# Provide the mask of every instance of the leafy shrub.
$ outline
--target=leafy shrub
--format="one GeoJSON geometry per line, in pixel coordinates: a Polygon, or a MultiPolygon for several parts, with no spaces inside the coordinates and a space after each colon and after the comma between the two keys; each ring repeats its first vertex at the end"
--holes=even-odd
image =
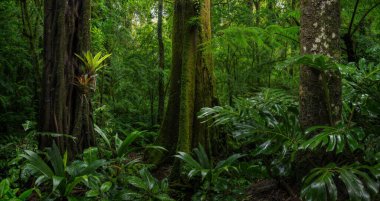
{"type": "Polygon", "coordinates": [[[21,193],[18,191],[21,189],[15,188],[17,189],[12,189],[11,186],[9,179],[3,179],[0,183],[0,200],[4,200],[21,201],[27,200],[31,195],[33,192],[34,191],[35,191],[39,193],[39,191],[38,189],[34,188],[29,189],[21,193]]]}
{"type": "Polygon", "coordinates": [[[131,176],[127,177],[127,181],[133,188],[129,190],[125,190],[119,197],[123,200],[150,200],[171,201],[175,201],[167,194],[168,190],[168,180],[166,179],[159,181],[152,176],[146,168],[144,168],[139,172],[139,176],[131,176]]]}
{"type": "MultiPolygon", "coordinates": [[[[224,160],[220,161],[214,166],[213,163],[209,158],[206,153],[202,145],[199,145],[197,149],[196,147],[193,151],[196,157],[195,159],[189,154],[184,152],[180,152],[175,156],[183,161],[185,165],[185,170],[187,171],[187,175],[190,179],[194,177],[199,177],[200,181],[201,191],[195,194],[194,198],[199,197],[200,200],[205,200],[214,199],[220,200],[223,196],[220,194],[224,194],[227,187],[228,187],[227,183],[223,183],[222,173],[229,172],[233,170],[237,171],[237,168],[232,164],[244,155],[239,154],[235,154],[231,156],[224,160]]],[[[235,193],[241,193],[240,191],[235,193]]]]}
{"type": "MultiPolygon", "coordinates": [[[[46,163],[37,153],[29,150],[25,150],[25,154],[20,155],[27,160],[26,169],[30,171],[33,176],[37,177],[35,184],[46,190],[48,189],[52,192],[46,196],[49,198],[72,197],[73,190],[81,183],[91,188],[92,180],[99,180],[95,170],[107,164],[106,160],[100,160],[93,157],[89,158],[85,157],[83,161],[75,161],[68,165],[67,152],[62,156],[56,144],[54,142],[52,147],[47,149],[46,155],[47,161],[46,163]]],[[[84,155],[88,157],[88,154],[84,155]]]]}
{"type": "MultiPolygon", "coordinates": [[[[277,179],[294,176],[296,166],[300,161],[295,160],[297,155],[304,154],[306,149],[310,151],[305,157],[321,155],[321,150],[333,155],[333,158],[323,158],[321,163],[310,164],[312,170],[304,177],[301,194],[303,199],[312,201],[323,200],[337,200],[340,192],[346,191],[351,200],[371,200],[379,191],[379,147],[376,143],[379,137],[376,133],[378,129],[379,111],[380,99],[378,94],[379,80],[379,66],[367,65],[361,60],[359,73],[349,68],[342,72],[345,93],[343,121],[334,126],[316,126],[309,129],[305,133],[301,131],[298,118],[297,100],[286,92],[281,90],[265,89],[249,99],[236,99],[234,107],[229,106],[209,108],[204,108],[199,117],[207,121],[212,121],[214,126],[222,126],[231,132],[233,140],[240,141],[237,147],[252,157],[251,167],[265,166],[267,176],[277,179]],[[332,159],[339,162],[338,164],[333,163],[332,159]],[[344,183],[338,186],[337,182],[344,183]],[[365,153],[364,157],[359,155],[365,153]]],[[[306,56],[294,58],[289,62],[300,64],[305,63],[323,71],[328,71],[342,69],[343,66],[322,55],[306,56]]]]}
{"type": "Polygon", "coordinates": [[[303,188],[301,192],[301,196],[305,201],[322,200],[334,200],[334,201],[338,199],[338,193],[337,186],[335,183],[336,179],[341,180],[344,184],[349,196],[350,200],[361,200],[370,201],[372,196],[376,195],[379,191],[379,182],[377,181],[380,177],[380,164],[376,166],[370,167],[372,166],[361,165],[356,163],[348,166],[338,167],[335,163],[331,163],[323,168],[316,168],[311,171],[305,178],[303,182],[303,188]]]}

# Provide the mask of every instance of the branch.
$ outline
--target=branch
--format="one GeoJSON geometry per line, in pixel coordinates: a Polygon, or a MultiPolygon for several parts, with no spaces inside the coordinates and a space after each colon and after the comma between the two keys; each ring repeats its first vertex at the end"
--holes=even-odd
{"type": "Polygon", "coordinates": [[[297,43],[298,45],[299,43],[299,41],[293,38],[279,33],[275,33],[275,34],[283,37],[293,41],[297,43]]]}
{"type": "Polygon", "coordinates": [[[358,6],[360,0],[357,0],[355,5],[353,13],[351,19],[348,31],[348,35],[351,35],[352,26],[354,21],[358,6]]]}
{"type": "Polygon", "coordinates": [[[359,22],[356,26],[352,33],[351,33],[352,35],[357,31],[359,27],[363,22],[367,15],[374,9],[378,6],[380,5],[380,2],[377,3],[368,10],[367,11],[362,17],[359,22]]]}

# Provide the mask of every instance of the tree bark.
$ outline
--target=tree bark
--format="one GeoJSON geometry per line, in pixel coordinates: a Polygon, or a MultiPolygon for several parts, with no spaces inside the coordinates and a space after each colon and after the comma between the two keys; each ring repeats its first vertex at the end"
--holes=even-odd
{"type": "Polygon", "coordinates": [[[95,139],[94,134],[90,93],[86,90],[81,90],[74,84],[76,76],[80,76],[80,62],[73,53],[81,54],[84,51],[89,50],[90,42],[90,0],[45,0],[44,11],[44,68],[42,86],[42,95],[40,108],[39,131],[42,132],[64,134],[74,136],[76,140],[65,137],[52,138],[47,136],[41,136],[39,140],[39,149],[50,146],[54,139],[62,151],[67,150],[70,157],[74,157],[78,153],[82,152],[84,148],[95,145],[95,139]]]}
{"type": "MultiPolygon", "coordinates": [[[[300,101],[300,122],[303,129],[318,125],[333,125],[340,120],[342,103],[341,96],[341,79],[339,73],[331,71],[324,74],[319,70],[306,66],[301,66],[300,73],[300,87],[299,91],[300,101]]],[[[301,54],[322,54],[337,58],[339,57],[339,40],[340,18],[340,5],[339,0],[301,0],[301,54]]]]}
{"type": "MultiPolygon", "coordinates": [[[[211,147],[210,140],[214,138],[208,125],[201,124],[197,117],[197,113],[204,107],[210,107],[216,104],[214,80],[212,58],[209,44],[211,37],[211,29],[210,12],[211,4],[210,0],[201,0],[197,1],[187,0],[176,0],[174,6],[173,29],[173,43],[172,70],[170,78],[171,82],[168,105],[157,142],[160,145],[165,147],[170,152],[165,154],[170,157],[177,151],[189,152],[201,143],[210,154],[211,147]]],[[[155,162],[164,161],[166,157],[155,155],[153,157],[155,162]]]]}

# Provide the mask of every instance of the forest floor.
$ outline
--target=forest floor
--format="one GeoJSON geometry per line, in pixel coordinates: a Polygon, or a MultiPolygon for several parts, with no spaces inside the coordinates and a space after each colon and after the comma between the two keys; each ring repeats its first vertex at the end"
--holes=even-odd
{"type": "MultiPolygon", "coordinates": [[[[297,195],[290,195],[294,192],[297,192],[296,189],[288,186],[285,188],[276,181],[274,180],[267,179],[265,180],[259,180],[254,183],[250,186],[246,193],[246,197],[243,201],[300,201],[297,195]],[[285,189],[288,188],[288,190],[285,189]]],[[[160,180],[169,177],[171,171],[172,165],[164,165],[154,171],[153,174],[156,178],[160,180]]]]}
{"type": "Polygon", "coordinates": [[[273,180],[265,179],[267,180],[261,180],[257,181],[250,186],[247,192],[247,197],[244,201],[300,201],[298,197],[294,195],[289,195],[293,192],[295,192],[294,189],[290,189],[286,190],[282,187],[279,185],[277,181],[273,180]],[[291,193],[287,192],[291,190],[291,193]]]}

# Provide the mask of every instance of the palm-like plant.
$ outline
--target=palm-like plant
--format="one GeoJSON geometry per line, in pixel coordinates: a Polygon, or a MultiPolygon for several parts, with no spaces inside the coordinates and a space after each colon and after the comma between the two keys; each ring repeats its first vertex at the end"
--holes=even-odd
{"type": "Polygon", "coordinates": [[[80,75],[76,77],[76,83],[75,83],[85,94],[87,93],[89,89],[95,90],[96,88],[96,75],[97,71],[98,71],[104,67],[104,65],[102,64],[104,60],[111,56],[111,54],[107,54],[101,58],[102,54],[103,53],[99,52],[94,57],[91,52],[87,51],[87,52],[83,53],[83,57],[77,54],[74,54],[83,62],[84,66],[84,67],[80,75]]]}
{"type": "Polygon", "coordinates": [[[207,178],[212,183],[224,172],[228,171],[231,169],[236,169],[232,165],[235,161],[244,156],[240,154],[235,154],[231,156],[226,159],[219,162],[214,166],[208,156],[205,150],[202,145],[197,146],[199,147],[193,150],[196,156],[195,160],[190,154],[183,152],[179,152],[175,156],[183,161],[190,169],[187,175],[190,178],[197,176],[201,176],[203,182],[207,178]]]}
{"type": "Polygon", "coordinates": [[[27,163],[26,167],[31,171],[33,175],[37,177],[35,183],[38,187],[43,184],[47,184],[51,185],[51,193],[47,197],[69,197],[73,190],[78,184],[82,183],[86,185],[88,182],[88,178],[100,167],[108,163],[104,160],[98,160],[76,161],[68,166],[67,152],[62,156],[57,145],[54,142],[52,147],[48,149],[46,154],[48,163],[43,160],[38,154],[34,152],[29,150],[25,150],[25,154],[21,154],[22,157],[26,159],[28,163],[27,163]]]}
{"type": "Polygon", "coordinates": [[[127,180],[129,184],[136,188],[135,190],[128,190],[121,194],[121,195],[120,199],[125,200],[147,200],[151,201],[155,200],[166,201],[173,201],[173,199],[167,194],[168,188],[168,180],[166,179],[159,181],[153,177],[149,171],[145,168],[139,172],[139,177],[135,176],[131,176],[127,177],[127,180]]]}
{"type": "Polygon", "coordinates": [[[90,76],[95,75],[97,71],[98,71],[104,67],[102,64],[104,60],[111,56],[111,54],[107,54],[102,57],[101,58],[102,54],[101,52],[98,52],[94,57],[90,51],[86,51],[88,52],[83,52],[83,57],[77,54],[74,54],[83,62],[85,70],[84,72],[85,74],[89,74],[90,76]]]}
{"type": "Polygon", "coordinates": [[[335,201],[338,200],[338,192],[336,184],[335,184],[338,179],[345,185],[347,192],[351,200],[369,201],[379,192],[380,164],[372,166],[361,165],[357,163],[341,167],[337,166],[335,163],[331,163],[325,167],[313,169],[303,180],[303,187],[301,193],[302,198],[306,201],[329,200],[335,201]]]}

